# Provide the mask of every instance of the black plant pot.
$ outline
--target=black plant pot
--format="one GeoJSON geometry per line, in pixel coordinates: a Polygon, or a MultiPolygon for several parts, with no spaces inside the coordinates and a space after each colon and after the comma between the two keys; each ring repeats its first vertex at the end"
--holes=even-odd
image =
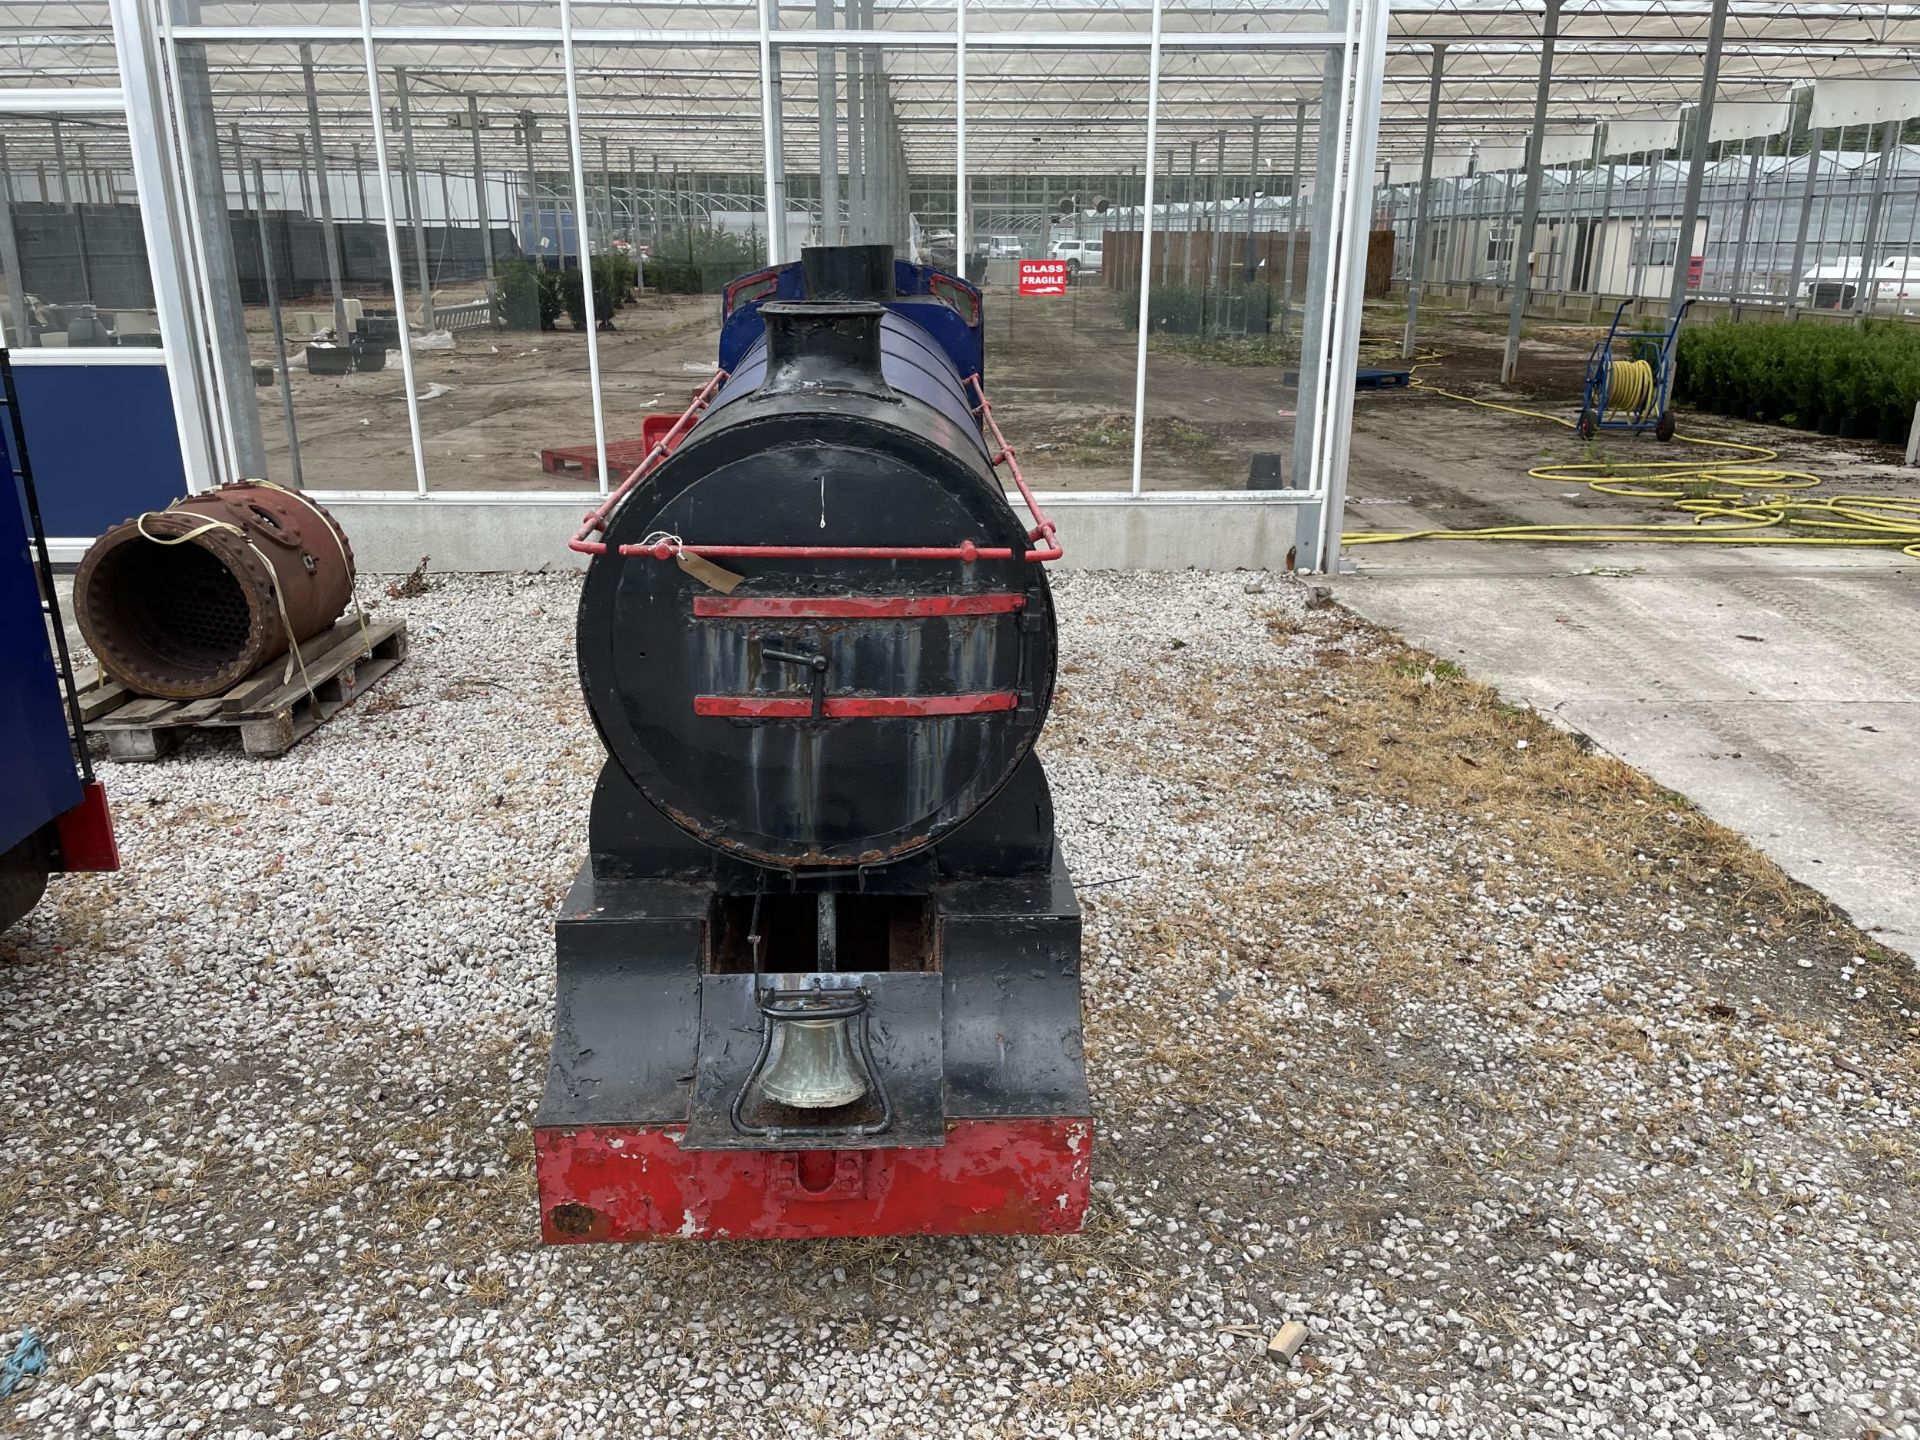
{"type": "Polygon", "coordinates": [[[1845,439],[1865,439],[1871,432],[1871,422],[1859,416],[1850,414],[1841,419],[1838,430],[1839,437],[1845,439]]]}
{"type": "Polygon", "coordinates": [[[311,374],[338,376],[348,374],[354,366],[355,352],[351,346],[310,343],[305,350],[306,367],[311,374]]]}
{"type": "Polygon", "coordinates": [[[1910,421],[1904,420],[1881,421],[1875,432],[1875,440],[1882,444],[1897,446],[1904,449],[1908,440],[1910,421]]]}
{"type": "Polygon", "coordinates": [[[1792,424],[1793,428],[1804,431],[1817,431],[1819,416],[1810,409],[1802,409],[1794,413],[1792,417],[1792,424]]]}
{"type": "Polygon", "coordinates": [[[1818,433],[1824,436],[1834,436],[1838,434],[1841,426],[1841,419],[1839,415],[1828,412],[1823,412],[1818,415],[1816,426],[1818,433]]]}

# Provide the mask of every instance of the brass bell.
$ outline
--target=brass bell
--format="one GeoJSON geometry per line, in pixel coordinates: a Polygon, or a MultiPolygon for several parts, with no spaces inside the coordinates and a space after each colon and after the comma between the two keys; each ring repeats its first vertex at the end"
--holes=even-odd
{"type": "Polygon", "coordinates": [[[768,1053],[761,1072],[761,1088],[768,1101],[800,1109],[830,1109],[850,1104],[869,1092],[869,1077],[855,1049],[852,1025],[864,1021],[864,1003],[856,994],[843,998],[828,992],[812,992],[799,1000],[783,994],[777,1002],[762,1004],[762,1012],[770,1029],[768,1053]]]}

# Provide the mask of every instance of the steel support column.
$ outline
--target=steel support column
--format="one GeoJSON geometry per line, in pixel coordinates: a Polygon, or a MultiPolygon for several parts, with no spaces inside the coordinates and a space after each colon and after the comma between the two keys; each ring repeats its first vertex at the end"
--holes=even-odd
{"type": "Polygon", "coordinates": [[[467,99],[468,120],[471,139],[475,181],[477,215],[485,273],[489,281],[495,278],[495,260],[491,236],[491,223],[480,131],[480,116],[476,97],[469,95],[467,99]]]}
{"type": "MultiPolygon", "coordinates": [[[[310,45],[302,44],[299,50],[313,159],[316,173],[328,277],[333,301],[335,336],[343,342],[349,334],[340,253],[331,198],[327,164],[322,138],[322,128],[310,45]]],[[[262,189],[261,203],[264,209],[265,201],[262,189]]]]}
{"type": "Polygon", "coordinates": [[[8,318],[6,343],[11,349],[38,347],[38,338],[33,334],[13,214],[14,195],[12,170],[6,154],[4,136],[0,136],[0,268],[4,268],[8,282],[8,318]]]}
{"type": "Polygon", "coordinates": [[[1853,312],[1857,322],[1871,309],[1878,292],[1877,259],[1888,178],[1895,148],[1899,145],[1900,120],[1887,120],[1881,126],[1881,147],[1875,167],[1867,206],[1861,255],[1862,273],[1856,286],[1853,312]]]}
{"type": "MultiPolygon", "coordinates": [[[[866,74],[862,50],[849,48],[846,58],[847,88],[846,110],[848,161],[848,210],[847,239],[849,243],[863,243],[869,240],[865,105],[866,74]]],[[[863,30],[860,0],[844,0],[847,31],[863,30]]]]}
{"type": "Polygon", "coordinates": [[[1212,184],[1212,212],[1210,224],[1207,276],[1212,285],[1224,291],[1225,287],[1225,198],[1226,134],[1222,131],[1216,134],[1216,161],[1212,184]]]}
{"type": "MultiPolygon", "coordinates": [[[[1325,55],[1320,102],[1316,125],[1316,158],[1312,215],[1308,225],[1309,248],[1307,281],[1303,308],[1291,469],[1297,483],[1305,483],[1315,472],[1315,434],[1320,408],[1327,334],[1334,319],[1326,302],[1333,292],[1336,225],[1334,207],[1343,161],[1340,126],[1348,80],[1345,51],[1328,50],[1325,55]]],[[[1328,0],[1328,26],[1346,29],[1353,0],[1328,0]]],[[[1371,184],[1371,168],[1363,175],[1355,171],[1350,178],[1355,187],[1371,184]]]]}
{"type": "Polygon", "coordinates": [[[604,216],[603,234],[610,247],[614,232],[614,197],[612,177],[608,155],[608,141],[604,135],[599,138],[599,156],[602,169],[601,175],[604,216]]]}
{"type": "Polygon", "coordinates": [[[1820,132],[1812,123],[1812,114],[1807,119],[1807,179],[1801,188],[1801,211],[1798,224],[1793,227],[1793,264],[1788,276],[1788,320],[1797,318],[1801,297],[1801,277],[1807,273],[1807,230],[1812,224],[1812,192],[1820,174],[1820,132]]]}
{"type": "MultiPolygon", "coordinates": [[[[251,164],[253,187],[260,201],[255,213],[266,295],[275,347],[275,368],[288,447],[291,480],[294,488],[303,488],[303,475],[297,435],[287,348],[274,261],[267,224],[265,186],[260,162],[256,157],[251,164]]],[[[239,177],[243,195],[246,191],[246,174],[243,170],[239,177]]]]}
{"type": "MultiPolygon", "coordinates": [[[[955,271],[962,279],[968,278],[969,234],[967,135],[967,35],[966,30],[967,0],[955,0],[956,161],[955,176],[955,271]]],[[[820,0],[825,6],[829,0],[820,0]]]]}
{"type": "Polygon", "coordinates": [[[1143,458],[1153,239],[1152,220],[1156,182],[1155,156],[1158,126],[1163,14],[1162,0],[1152,0],[1146,119],[1146,169],[1143,181],[1142,204],[1143,221],[1136,334],[1136,365],[1132,447],[1131,494],[1139,497],[1143,488],[1143,458]]]}
{"type": "MultiPolygon", "coordinates": [[[[49,118],[49,123],[57,177],[59,182],[61,202],[64,207],[72,208],[73,202],[62,122],[57,115],[49,118]]],[[[214,143],[217,150],[217,137],[214,143]]]]}
{"type": "Polygon", "coordinates": [[[1517,368],[1521,327],[1531,288],[1531,249],[1537,221],[1542,177],[1542,158],[1553,61],[1562,0],[1545,0],[1540,67],[1532,125],[1527,150],[1527,170],[1519,230],[1514,239],[1513,277],[1508,329],[1501,371],[1502,384],[1512,384],[1517,368]]]}
{"type": "Polygon", "coordinates": [[[1426,130],[1423,144],[1417,210],[1415,218],[1410,273],[1407,294],[1407,313],[1402,346],[1402,359],[1411,359],[1415,350],[1419,301],[1427,267],[1430,244],[1429,224],[1432,187],[1432,176],[1446,46],[1435,44],[1432,48],[1426,130]]]}
{"type": "Polygon", "coordinates": [[[1606,272],[1604,262],[1611,247],[1607,244],[1611,233],[1611,210],[1617,167],[1613,159],[1606,154],[1605,125],[1599,131],[1597,146],[1600,162],[1607,166],[1598,216],[1589,227],[1587,262],[1588,293],[1597,298],[1603,293],[1603,283],[1606,272]]]}
{"type": "Polygon", "coordinates": [[[234,121],[229,124],[229,136],[233,147],[235,172],[239,182],[240,207],[243,214],[252,212],[253,206],[252,193],[247,183],[248,165],[238,122],[234,121]]]}
{"type": "Polygon", "coordinates": [[[1185,226],[1183,234],[1182,284],[1190,284],[1193,253],[1195,247],[1198,185],[1197,173],[1198,140],[1189,142],[1185,212],[1185,226]]]}
{"type": "MultiPolygon", "coordinates": [[[[821,236],[823,244],[835,245],[841,240],[840,208],[839,137],[837,56],[834,47],[823,46],[816,53],[818,84],[820,189],[822,221],[821,236]]],[[[835,0],[815,0],[815,26],[823,32],[835,26],[835,0]]],[[[960,23],[964,31],[965,0],[956,0],[960,13],[960,23]]],[[[961,94],[962,136],[964,142],[964,87],[961,94]]]]}
{"type": "Polygon", "coordinates": [[[1307,106],[1305,100],[1296,103],[1291,183],[1288,205],[1288,224],[1284,255],[1284,269],[1280,335],[1283,342],[1287,337],[1294,297],[1294,279],[1297,256],[1297,244],[1303,175],[1304,133],[1307,106]]]}
{"type": "Polygon", "coordinates": [[[780,58],[771,41],[771,33],[778,25],[778,0],[760,0],[759,11],[762,119],[765,175],[764,201],[767,214],[768,233],[766,256],[769,266],[785,263],[787,246],[786,217],[787,211],[783,125],[784,100],[780,74],[780,58]]]}
{"type": "MultiPolygon", "coordinates": [[[[239,296],[241,292],[218,141],[218,130],[204,43],[178,42],[175,47],[178,117],[191,193],[188,197],[199,239],[201,278],[207,302],[203,309],[209,320],[212,357],[232,450],[229,458],[237,473],[219,480],[266,475],[267,463],[263,431],[254,392],[251,356],[239,296]]],[[[181,21],[198,21],[198,5],[187,5],[181,21]]]]}
{"type": "MultiPolygon", "coordinates": [[[[219,460],[220,422],[210,409],[210,386],[203,382],[201,368],[204,352],[195,333],[196,316],[191,302],[193,269],[182,242],[187,201],[178,187],[167,140],[170,107],[163,79],[161,42],[140,0],[108,0],[128,131],[133,186],[155,294],[155,309],[186,485],[191,493],[201,491],[224,478],[219,460]]],[[[8,169],[0,155],[0,173],[8,169]]]]}
{"type": "MultiPolygon", "coordinates": [[[[429,333],[437,329],[425,239],[421,200],[411,118],[407,69],[397,66],[394,71],[396,82],[396,94],[401,124],[402,156],[402,183],[405,189],[416,256],[416,265],[422,305],[422,330],[429,333]]],[[[404,326],[407,322],[402,303],[398,320],[404,326]]]]}
{"type": "Polygon", "coordinates": [[[1728,0],[1714,0],[1705,54],[1699,104],[1696,109],[1685,195],[1669,293],[1669,322],[1676,315],[1686,296],[1696,224],[1699,212],[1728,8],[1728,0]]]}
{"type": "Polygon", "coordinates": [[[1657,181],[1660,168],[1664,161],[1664,151],[1650,152],[1643,166],[1644,202],[1643,220],[1638,245],[1630,241],[1629,261],[1631,276],[1629,285],[1637,306],[1644,297],[1646,275],[1651,253],[1657,181]]]}
{"type": "Polygon", "coordinates": [[[1262,139],[1262,120],[1256,116],[1251,123],[1251,143],[1246,192],[1246,237],[1241,260],[1242,281],[1250,284],[1256,277],[1257,268],[1255,232],[1258,216],[1258,201],[1262,198],[1260,178],[1262,139]]]}
{"type": "Polygon", "coordinates": [[[1746,255],[1755,204],[1760,162],[1765,146],[1765,137],[1753,137],[1755,147],[1749,159],[1745,196],[1741,212],[1730,285],[1730,299],[1732,314],[1737,318],[1746,276],[1746,255]]]}

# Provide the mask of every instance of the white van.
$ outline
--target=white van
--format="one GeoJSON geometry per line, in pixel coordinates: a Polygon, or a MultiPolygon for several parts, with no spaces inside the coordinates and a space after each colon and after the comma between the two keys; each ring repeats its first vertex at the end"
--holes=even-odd
{"type": "Polygon", "coordinates": [[[1076,279],[1083,271],[1096,275],[1101,273],[1103,241],[1099,239],[1087,240],[1068,239],[1055,242],[1051,249],[1050,258],[1066,261],[1069,276],[1076,279]]]}
{"type": "Polygon", "coordinates": [[[1024,252],[1022,243],[1019,237],[1014,235],[994,235],[989,238],[986,253],[988,259],[1021,258],[1024,252]]]}
{"type": "MultiPolygon", "coordinates": [[[[1799,301],[1810,308],[1849,310],[1853,308],[1861,290],[1862,261],[1857,258],[1814,268],[1800,278],[1799,301]]],[[[1897,256],[1884,261],[1873,270],[1868,280],[1875,307],[1895,307],[1902,313],[1913,313],[1914,302],[1920,302],[1920,256],[1897,256]]]]}

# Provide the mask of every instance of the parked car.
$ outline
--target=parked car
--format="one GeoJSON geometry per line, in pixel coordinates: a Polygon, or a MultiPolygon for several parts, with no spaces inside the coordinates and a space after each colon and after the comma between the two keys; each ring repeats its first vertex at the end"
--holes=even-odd
{"type": "MultiPolygon", "coordinates": [[[[1861,286],[1862,262],[1856,257],[1833,264],[1815,267],[1804,274],[1799,281],[1799,302],[1812,308],[1845,310],[1854,307],[1861,286]]],[[[1902,314],[1912,314],[1920,300],[1920,256],[1896,256],[1885,260],[1872,270],[1867,280],[1874,307],[1896,307],[1902,314]]]]}
{"type": "Polygon", "coordinates": [[[1051,249],[1050,258],[1066,260],[1070,278],[1077,279],[1083,271],[1096,275],[1102,272],[1102,257],[1103,241],[1098,239],[1090,240],[1068,239],[1055,242],[1051,249]]]}
{"type": "Polygon", "coordinates": [[[987,259],[1020,258],[1024,252],[1023,244],[1019,237],[1014,235],[994,235],[989,238],[985,251],[987,259]]]}

